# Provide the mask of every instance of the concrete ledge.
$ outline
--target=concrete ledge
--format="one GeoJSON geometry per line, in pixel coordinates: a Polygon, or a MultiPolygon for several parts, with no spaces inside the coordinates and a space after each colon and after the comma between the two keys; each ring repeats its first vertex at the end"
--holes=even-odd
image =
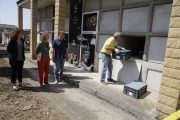
{"type": "Polygon", "coordinates": [[[143,106],[138,106],[138,105],[134,103],[134,105],[130,100],[128,96],[122,95],[120,96],[121,100],[119,99],[117,99],[117,94],[110,90],[105,89],[107,88],[101,87],[97,87],[96,89],[96,84],[87,84],[78,82],[75,80],[71,80],[69,79],[67,74],[65,75],[64,76],[65,81],[72,85],[73,85],[80,88],[81,89],[91,94],[96,96],[101,99],[102,99],[119,108],[120,109],[122,109],[128,112],[137,117],[137,119],[142,120],[155,120],[154,118],[154,114],[153,116],[149,115],[145,112],[144,111],[142,107],[143,106]],[[129,104],[133,104],[133,106],[131,105],[129,104]],[[106,92],[103,92],[104,91],[106,92]]]}

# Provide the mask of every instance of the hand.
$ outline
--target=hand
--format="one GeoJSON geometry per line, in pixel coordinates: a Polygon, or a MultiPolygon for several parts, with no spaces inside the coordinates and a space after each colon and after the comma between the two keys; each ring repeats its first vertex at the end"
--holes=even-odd
{"type": "Polygon", "coordinates": [[[116,48],[114,51],[117,53],[120,53],[120,50],[116,48]]]}
{"type": "Polygon", "coordinates": [[[55,57],[53,57],[53,61],[55,64],[55,57]]]}
{"type": "Polygon", "coordinates": [[[127,50],[126,49],[122,47],[121,49],[123,50],[127,50]]]}
{"type": "Polygon", "coordinates": [[[68,56],[66,56],[66,61],[68,61],[68,56]]]}

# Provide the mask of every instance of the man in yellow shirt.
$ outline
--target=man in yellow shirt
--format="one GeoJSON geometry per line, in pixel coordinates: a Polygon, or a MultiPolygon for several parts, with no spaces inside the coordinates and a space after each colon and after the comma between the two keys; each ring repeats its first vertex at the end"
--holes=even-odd
{"type": "Polygon", "coordinates": [[[120,53],[120,50],[118,49],[125,49],[119,46],[116,46],[116,42],[120,40],[121,36],[121,33],[117,32],[115,33],[114,33],[113,37],[110,37],[109,40],[108,38],[104,44],[103,48],[101,50],[102,65],[101,80],[100,82],[106,85],[108,84],[105,81],[106,72],[108,69],[108,74],[107,81],[109,82],[113,82],[115,81],[111,78],[112,76],[112,67],[113,67],[112,63],[112,59],[110,55],[112,52],[113,51],[117,52],[115,53],[120,53]]]}

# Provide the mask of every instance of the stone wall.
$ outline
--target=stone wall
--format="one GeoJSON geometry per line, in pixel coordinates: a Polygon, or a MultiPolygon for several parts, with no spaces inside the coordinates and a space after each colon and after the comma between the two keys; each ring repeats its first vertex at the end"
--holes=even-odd
{"type": "Polygon", "coordinates": [[[173,6],[171,16],[169,28],[169,31],[167,44],[165,58],[163,71],[162,75],[161,84],[160,88],[158,101],[157,106],[156,119],[162,120],[162,119],[175,112],[178,110],[179,110],[180,104],[180,80],[180,0],[174,0],[173,2],[173,6]]]}

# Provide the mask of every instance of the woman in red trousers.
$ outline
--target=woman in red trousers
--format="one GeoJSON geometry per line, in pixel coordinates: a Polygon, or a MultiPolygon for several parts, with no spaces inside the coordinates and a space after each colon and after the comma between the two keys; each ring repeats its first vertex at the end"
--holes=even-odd
{"type": "Polygon", "coordinates": [[[50,64],[49,51],[50,49],[48,39],[49,41],[49,33],[47,32],[43,32],[41,35],[40,40],[41,40],[38,44],[35,51],[37,56],[38,72],[39,81],[40,87],[43,87],[43,82],[45,85],[49,85],[48,81],[49,65],[50,64]]]}

